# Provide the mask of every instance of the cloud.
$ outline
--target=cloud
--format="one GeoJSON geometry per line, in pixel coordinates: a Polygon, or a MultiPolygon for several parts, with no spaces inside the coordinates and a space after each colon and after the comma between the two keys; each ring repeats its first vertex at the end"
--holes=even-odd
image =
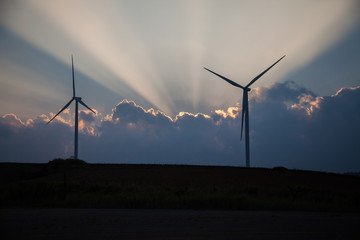
{"type": "MultiPolygon", "coordinates": [[[[290,168],[340,172],[351,171],[359,171],[360,167],[358,142],[360,115],[358,108],[360,100],[360,87],[340,89],[335,95],[321,97],[291,82],[277,83],[270,87],[253,89],[250,105],[251,165],[257,167],[272,167],[281,165],[290,168]]],[[[89,162],[112,163],[194,164],[244,166],[244,142],[240,142],[240,134],[241,108],[237,106],[215,110],[209,114],[180,112],[173,119],[162,112],[144,108],[129,100],[120,101],[109,115],[94,114],[86,110],[80,111],[79,156],[89,162]]],[[[44,115],[23,121],[13,114],[7,114],[0,118],[1,142],[1,152],[3,161],[33,162],[46,162],[57,157],[68,157],[72,155],[73,147],[73,126],[71,122],[56,119],[49,125],[45,124],[50,117],[44,115]]]]}
{"type": "MultiPolygon", "coordinates": [[[[314,96],[314,94],[304,89],[292,93],[298,92],[293,96],[289,96],[281,101],[274,101],[273,97],[259,103],[254,103],[252,106],[251,118],[250,122],[254,130],[252,136],[253,149],[259,149],[259,151],[253,151],[253,158],[259,159],[258,165],[263,166],[277,165],[290,166],[302,169],[313,169],[331,171],[354,171],[360,169],[360,163],[358,160],[360,152],[356,146],[357,136],[360,132],[360,128],[357,123],[360,119],[360,113],[358,110],[358,104],[360,101],[360,87],[353,88],[344,88],[334,95],[325,97],[314,96]],[[286,99],[294,100],[297,94],[297,101],[290,106],[288,105],[286,99]]],[[[278,84],[282,88],[289,83],[278,84]]],[[[280,89],[275,85],[274,89],[280,89]]],[[[288,88],[285,93],[290,91],[288,88]]],[[[273,89],[267,89],[271,92],[273,89]]]]}
{"type": "Polygon", "coordinates": [[[46,122],[50,119],[43,114],[35,119],[29,119],[25,122],[22,121],[13,114],[8,114],[0,117],[0,129],[1,135],[0,139],[1,151],[1,157],[2,161],[15,162],[45,162],[49,157],[58,155],[60,157],[69,156],[73,133],[71,127],[63,121],[55,121],[51,124],[51,128],[47,127],[46,122]]]}
{"type": "Polygon", "coordinates": [[[254,93],[251,93],[255,98],[256,101],[267,100],[283,102],[296,102],[300,96],[304,94],[306,95],[315,96],[315,94],[311,91],[305,88],[298,86],[295,82],[291,81],[285,81],[287,82],[275,84],[270,87],[260,87],[255,89],[254,93]]]}
{"type": "Polygon", "coordinates": [[[96,135],[95,131],[96,125],[96,120],[95,118],[97,114],[98,116],[98,112],[95,108],[94,112],[96,113],[94,113],[89,110],[80,110],[79,113],[79,131],[86,134],[91,135],[96,135]]]}
{"type": "Polygon", "coordinates": [[[124,100],[117,105],[111,116],[107,116],[97,130],[101,133],[101,141],[98,142],[99,148],[94,150],[90,155],[106,156],[110,159],[120,159],[124,162],[173,163],[182,164],[216,164],[216,157],[208,153],[212,152],[221,158],[222,152],[213,148],[216,135],[211,133],[216,133],[217,126],[211,117],[204,114],[194,114],[182,112],[173,119],[159,111],[156,112],[152,109],[146,110],[136,104],[132,101],[124,100]],[[109,148],[115,150],[108,153],[109,148]]]}

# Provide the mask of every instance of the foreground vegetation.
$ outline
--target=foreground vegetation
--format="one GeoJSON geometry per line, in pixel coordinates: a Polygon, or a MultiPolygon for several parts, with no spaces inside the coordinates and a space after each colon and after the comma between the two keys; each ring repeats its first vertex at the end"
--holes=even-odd
{"type": "Polygon", "coordinates": [[[267,169],[250,169],[233,167],[188,166],[178,165],[141,165],[87,164],[83,161],[55,160],[44,164],[0,163],[0,208],[7,208],[133,208],[204,209],[268,210],[340,211],[360,211],[360,177],[316,172],[289,170],[283,168],[267,169]]]}

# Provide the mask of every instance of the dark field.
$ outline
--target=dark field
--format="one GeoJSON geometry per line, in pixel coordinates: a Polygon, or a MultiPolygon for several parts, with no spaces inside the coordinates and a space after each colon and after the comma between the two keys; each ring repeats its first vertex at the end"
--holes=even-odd
{"type": "Polygon", "coordinates": [[[0,230],[2,239],[196,239],[358,239],[358,226],[360,226],[360,177],[316,172],[299,171],[282,169],[251,169],[231,167],[179,166],[169,165],[119,165],[85,164],[28,164],[0,163],[0,204],[0,230]]]}
{"type": "Polygon", "coordinates": [[[133,209],[207,209],[230,210],[276,210],[360,212],[360,177],[317,172],[289,170],[280,168],[276,169],[250,169],[235,167],[223,167],[168,165],[122,165],[100,164],[36,164],[0,163],[0,208],[110,208],[133,209]]]}

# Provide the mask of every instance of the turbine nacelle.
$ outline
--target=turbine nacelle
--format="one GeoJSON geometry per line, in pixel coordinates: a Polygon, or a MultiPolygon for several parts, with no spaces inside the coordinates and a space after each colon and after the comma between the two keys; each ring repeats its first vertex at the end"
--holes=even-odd
{"type": "Polygon", "coordinates": [[[74,97],[75,100],[79,102],[83,99],[80,97],[74,97]]]}

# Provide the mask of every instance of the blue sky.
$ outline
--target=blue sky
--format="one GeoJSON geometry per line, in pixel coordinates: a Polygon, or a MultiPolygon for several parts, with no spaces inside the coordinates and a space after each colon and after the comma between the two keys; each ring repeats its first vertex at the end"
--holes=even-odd
{"type": "Polygon", "coordinates": [[[66,157],[72,154],[72,110],[61,115],[59,121],[44,128],[40,124],[59,110],[71,97],[71,54],[74,54],[75,73],[77,93],[99,113],[93,118],[84,110],[79,155],[95,163],[103,156],[113,162],[147,162],[226,165],[244,165],[243,144],[238,141],[240,119],[237,113],[241,105],[241,91],[203,70],[205,66],[244,85],[285,53],[285,58],[252,86],[250,109],[251,148],[253,165],[270,167],[280,165],[296,168],[333,171],[356,171],[360,169],[359,152],[350,147],[360,127],[348,124],[348,118],[357,119],[359,115],[359,102],[348,103],[344,100],[356,101],[360,82],[360,38],[359,1],[175,1],[37,1],[2,1],[0,23],[0,107],[2,138],[8,149],[23,144],[23,148],[36,154],[29,160],[20,155],[12,160],[11,153],[4,153],[4,161],[47,161],[57,156],[66,157]],[[344,136],[334,130],[339,121],[351,129],[344,136]],[[336,133],[333,142],[318,142],[328,131],[336,133]],[[324,154],[324,149],[332,145],[340,147],[337,151],[324,154]],[[316,136],[309,129],[327,124],[316,136]],[[102,146],[98,152],[89,154],[95,147],[86,147],[96,143],[102,146]],[[130,117],[122,121],[113,116],[121,113],[130,117]],[[43,139],[32,143],[31,148],[24,144],[32,138],[43,139]],[[341,115],[325,110],[321,107],[337,106],[331,110],[341,115]],[[126,149],[117,157],[116,153],[124,144],[126,149]],[[338,154],[345,152],[346,160],[340,160],[338,154]],[[109,141],[124,143],[110,147],[109,141]],[[289,129],[284,133],[276,122],[289,129]],[[279,144],[270,148],[266,147],[270,142],[279,144]],[[288,141],[280,140],[281,132],[288,141]],[[281,155],[277,149],[287,149],[281,155]],[[57,134],[62,137],[52,142],[57,134]],[[323,157],[332,162],[329,166],[323,157]],[[330,117],[338,120],[333,123],[330,117]]]}

